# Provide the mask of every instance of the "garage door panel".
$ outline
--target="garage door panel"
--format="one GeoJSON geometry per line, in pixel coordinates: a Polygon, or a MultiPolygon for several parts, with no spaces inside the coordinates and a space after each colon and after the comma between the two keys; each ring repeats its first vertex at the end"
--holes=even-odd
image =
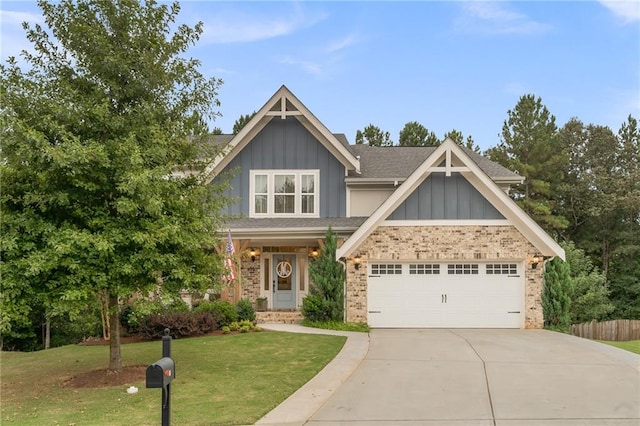
{"type": "Polygon", "coordinates": [[[524,280],[519,274],[522,265],[512,262],[503,264],[461,263],[422,264],[418,263],[389,263],[372,269],[381,274],[368,276],[368,322],[373,327],[446,327],[521,328],[523,323],[524,289],[524,280]]]}

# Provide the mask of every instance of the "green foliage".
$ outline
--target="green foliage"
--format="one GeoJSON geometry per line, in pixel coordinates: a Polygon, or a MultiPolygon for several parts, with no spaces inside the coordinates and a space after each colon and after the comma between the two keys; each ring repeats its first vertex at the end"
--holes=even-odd
{"type": "Polygon", "coordinates": [[[464,135],[459,130],[454,129],[444,134],[444,139],[449,138],[456,142],[456,143],[473,151],[473,152],[480,153],[480,149],[478,145],[476,145],[474,140],[472,136],[470,135],[465,139],[464,135]]]}
{"type": "Polygon", "coordinates": [[[637,118],[629,116],[616,134],[606,126],[586,125],[576,119],[570,120],[560,131],[560,142],[569,152],[569,162],[565,182],[560,191],[562,214],[570,219],[565,238],[575,241],[576,246],[589,256],[607,279],[611,302],[616,306],[610,317],[640,319],[640,260],[640,171],[640,141],[637,118]]]}
{"type": "Polygon", "coordinates": [[[370,124],[362,130],[357,130],[355,140],[357,144],[363,144],[365,143],[371,146],[393,146],[393,142],[390,138],[390,132],[384,132],[378,127],[370,124]]]}
{"type": "Polygon", "coordinates": [[[311,283],[309,287],[309,295],[303,301],[302,313],[308,319],[314,321],[324,321],[328,320],[343,321],[344,311],[344,285],[346,274],[343,265],[336,260],[337,236],[332,232],[331,225],[325,235],[325,245],[320,255],[309,264],[309,274],[311,279],[311,283]]]}
{"type": "Polygon", "coordinates": [[[405,124],[405,125],[399,134],[399,146],[438,146],[441,142],[434,132],[430,131],[423,125],[415,121],[412,121],[405,124]]]}
{"type": "Polygon", "coordinates": [[[576,249],[574,243],[562,244],[566,254],[567,263],[569,265],[572,284],[571,323],[580,323],[595,320],[599,321],[607,319],[610,313],[615,309],[609,298],[609,291],[607,287],[606,277],[594,266],[590,258],[586,256],[583,250],[576,249]]]}
{"type": "Polygon", "coordinates": [[[250,114],[242,115],[234,122],[233,129],[232,133],[235,135],[239,133],[246,124],[256,115],[256,111],[254,111],[250,114]]]}
{"type": "Polygon", "coordinates": [[[318,322],[305,319],[302,323],[303,326],[322,329],[345,331],[362,332],[369,332],[370,330],[369,326],[365,323],[356,323],[337,321],[324,321],[318,322]]]}
{"type": "Polygon", "coordinates": [[[192,337],[206,334],[218,328],[215,320],[209,312],[195,312],[191,311],[185,312],[169,312],[155,313],[149,315],[140,321],[138,328],[138,333],[145,338],[149,340],[159,339],[165,335],[165,330],[169,329],[170,335],[174,338],[192,337]]]}
{"type": "Polygon", "coordinates": [[[530,94],[522,96],[513,110],[508,110],[508,118],[503,124],[501,141],[497,147],[488,150],[489,157],[511,170],[516,171],[525,178],[524,183],[512,186],[511,194],[521,208],[548,232],[554,234],[566,228],[568,221],[557,211],[558,195],[557,188],[561,185],[567,162],[566,151],[557,143],[557,129],[555,118],[543,104],[541,99],[530,94]]]}
{"type": "Polygon", "coordinates": [[[255,321],[256,317],[255,311],[251,302],[247,299],[240,299],[236,305],[237,317],[239,321],[247,320],[252,322],[255,321]]]}
{"type": "Polygon", "coordinates": [[[567,331],[571,324],[571,302],[573,291],[570,273],[570,269],[568,263],[558,258],[555,258],[547,264],[544,276],[544,288],[542,298],[542,303],[545,325],[555,329],[567,331]]]}
{"type": "Polygon", "coordinates": [[[223,326],[228,325],[238,320],[238,314],[236,308],[230,303],[226,301],[203,301],[194,308],[194,312],[209,312],[216,322],[217,327],[219,328],[223,326]]]}
{"type": "Polygon", "coordinates": [[[180,5],[149,2],[74,1],[66,0],[54,3],[39,2],[47,27],[24,25],[36,53],[23,53],[26,72],[13,57],[0,67],[0,100],[3,162],[0,166],[2,220],[0,224],[3,289],[1,302],[0,333],[4,334],[29,324],[29,298],[40,299],[50,317],[66,311],[73,316],[79,312],[76,307],[103,291],[109,298],[114,349],[110,354],[110,369],[121,369],[118,341],[118,299],[138,293],[145,293],[161,283],[165,290],[213,288],[221,267],[219,256],[205,249],[214,246],[218,227],[218,212],[227,202],[222,184],[213,186],[196,177],[167,178],[178,166],[201,172],[215,153],[205,140],[207,119],[214,117],[220,80],[207,78],[198,71],[199,61],[180,57],[201,37],[202,23],[191,27],[175,24],[180,5]]]}
{"type": "Polygon", "coordinates": [[[310,294],[303,299],[303,303],[301,311],[306,320],[313,322],[325,322],[331,320],[331,312],[329,302],[319,295],[312,295],[310,294]]]}

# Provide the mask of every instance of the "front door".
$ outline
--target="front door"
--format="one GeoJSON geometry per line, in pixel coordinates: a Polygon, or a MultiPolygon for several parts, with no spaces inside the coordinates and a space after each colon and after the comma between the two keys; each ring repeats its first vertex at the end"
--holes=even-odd
{"type": "Polygon", "coordinates": [[[286,254],[282,255],[273,255],[273,269],[272,273],[273,281],[273,309],[296,309],[296,255],[292,254],[286,254]]]}

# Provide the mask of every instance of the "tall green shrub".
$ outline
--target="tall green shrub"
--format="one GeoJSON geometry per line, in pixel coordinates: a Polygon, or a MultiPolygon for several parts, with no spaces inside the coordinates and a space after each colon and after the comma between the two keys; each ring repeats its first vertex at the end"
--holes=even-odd
{"type": "Polygon", "coordinates": [[[302,314],[309,320],[314,321],[323,321],[328,320],[339,321],[343,321],[344,309],[344,285],[346,274],[342,263],[336,260],[337,237],[332,231],[330,225],[325,236],[325,245],[320,255],[314,260],[312,260],[309,266],[309,272],[312,282],[309,289],[310,295],[303,302],[302,314]]]}
{"type": "Polygon", "coordinates": [[[568,263],[557,258],[555,258],[547,264],[544,276],[545,284],[542,299],[543,309],[545,324],[551,328],[566,331],[570,328],[571,320],[572,281],[570,275],[570,268],[568,263]]]}

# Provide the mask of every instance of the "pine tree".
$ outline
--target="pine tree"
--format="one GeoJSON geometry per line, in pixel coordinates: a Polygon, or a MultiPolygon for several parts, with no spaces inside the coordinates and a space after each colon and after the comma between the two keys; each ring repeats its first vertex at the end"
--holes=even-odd
{"type": "Polygon", "coordinates": [[[309,266],[309,272],[312,282],[309,289],[310,294],[305,300],[303,306],[303,312],[308,319],[321,321],[326,320],[339,321],[343,321],[344,309],[344,283],[346,276],[343,265],[335,259],[337,246],[337,236],[332,232],[331,225],[326,233],[325,240],[325,245],[321,253],[318,258],[312,261],[309,266]],[[318,316],[315,318],[310,318],[308,314],[314,315],[314,311],[318,316]]]}

